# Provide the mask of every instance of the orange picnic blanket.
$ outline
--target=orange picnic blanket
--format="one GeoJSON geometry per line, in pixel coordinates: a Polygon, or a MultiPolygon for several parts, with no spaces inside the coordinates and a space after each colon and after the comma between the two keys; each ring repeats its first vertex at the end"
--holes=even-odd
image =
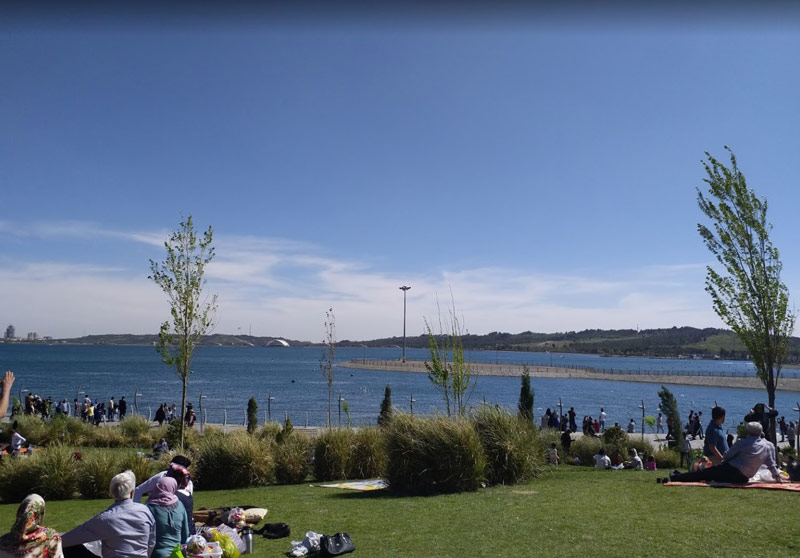
{"type": "Polygon", "coordinates": [[[761,489],[780,490],[800,492],[800,483],[796,482],[772,483],[765,483],[761,482],[742,484],[715,482],[666,482],[663,486],[686,486],[703,487],[726,488],[761,489]]]}

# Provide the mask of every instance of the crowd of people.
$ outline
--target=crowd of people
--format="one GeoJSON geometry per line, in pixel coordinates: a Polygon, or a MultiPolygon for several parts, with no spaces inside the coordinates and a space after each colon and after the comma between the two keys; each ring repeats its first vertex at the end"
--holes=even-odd
{"type": "Polygon", "coordinates": [[[44,526],[45,502],[39,495],[31,494],[19,505],[15,521],[10,532],[0,537],[0,554],[22,558],[97,558],[98,552],[104,558],[168,558],[176,545],[184,543],[194,532],[193,511],[193,488],[189,472],[190,461],[186,457],[176,456],[165,471],[157,474],[137,486],[134,473],[129,470],[112,477],[108,490],[114,501],[109,507],[80,525],[63,534],[44,526]],[[148,498],[143,505],[140,500],[146,494],[148,498]]]}

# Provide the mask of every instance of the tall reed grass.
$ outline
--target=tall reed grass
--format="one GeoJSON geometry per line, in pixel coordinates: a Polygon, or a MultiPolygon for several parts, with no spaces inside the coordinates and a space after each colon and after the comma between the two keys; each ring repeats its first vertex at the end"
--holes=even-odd
{"type": "Polygon", "coordinates": [[[477,490],[484,478],[486,458],[481,442],[471,422],[461,418],[452,419],[443,417],[433,418],[421,418],[398,413],[385,429],[387,454],[386,477],[393,492],[416,494],[445,493],[477,490]]]}

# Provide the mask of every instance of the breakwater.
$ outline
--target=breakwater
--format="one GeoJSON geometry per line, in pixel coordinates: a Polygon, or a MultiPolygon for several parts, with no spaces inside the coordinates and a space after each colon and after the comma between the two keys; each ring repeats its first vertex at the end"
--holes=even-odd
{"type": "MultiPolygon", "coordinates": [[[[472,362],[470,366],[472,373],[478,376],[503,377],[520,377],[526,368],[532,378],[579,379],[605,380],[698,386],[763,390],[763,384],[757,377],[749,376],[739,373],[721,374],[717,375],[680,373],[660,370],[637,370],[631,369],[609,370],[568,366],[524,365],[501,363],[472,362]]],[[[381,371],[420,373],[427,373],[424,361],[412,360],[401,361],[373,360],[363,360],[355,359],[341,365],[348,368],[381,371]]],[[[800,392],[800,378],[781,378],[779,382],[779,390],[789,392],[800,392]]]]}

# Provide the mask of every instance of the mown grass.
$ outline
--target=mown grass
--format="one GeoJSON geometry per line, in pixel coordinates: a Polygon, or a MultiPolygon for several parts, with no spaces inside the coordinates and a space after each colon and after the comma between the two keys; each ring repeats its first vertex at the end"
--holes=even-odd
{"type": "MultiPolygon", "coordinates": [[[[257,537],[254,558],[283,556],[290,548],[290,538],[300,538],[309,530],[330,534],[339,531],[349,531],[357,548],[355,556],[383,557],[578,556],[606,557],[635,556],[682,557],[688,555],[711,557],[746,556],[797,556],[800,551],[800,526],[796,510],[796,493],[778,491],[669,487],[658,485],[654,480],[665,472],[631,471],[598,471],[579,467],[563,466],[547,470],[540,478],[521,485],[492,487],[478,492],[421,497],[396,497],[384,492],[360,493],[319,487],[316,483],[196,493],[196,508],[232,505],[259,505],[270,509],[266,521],[290,523],[293,536],[275,542],[257,537]]],[[[65,531],[107,507],[109,500],[48,502],[46,525],[65,531]]],[[[7,530],[12,524],[17,504],[0,505],[0,524],[7,530]]]]}

